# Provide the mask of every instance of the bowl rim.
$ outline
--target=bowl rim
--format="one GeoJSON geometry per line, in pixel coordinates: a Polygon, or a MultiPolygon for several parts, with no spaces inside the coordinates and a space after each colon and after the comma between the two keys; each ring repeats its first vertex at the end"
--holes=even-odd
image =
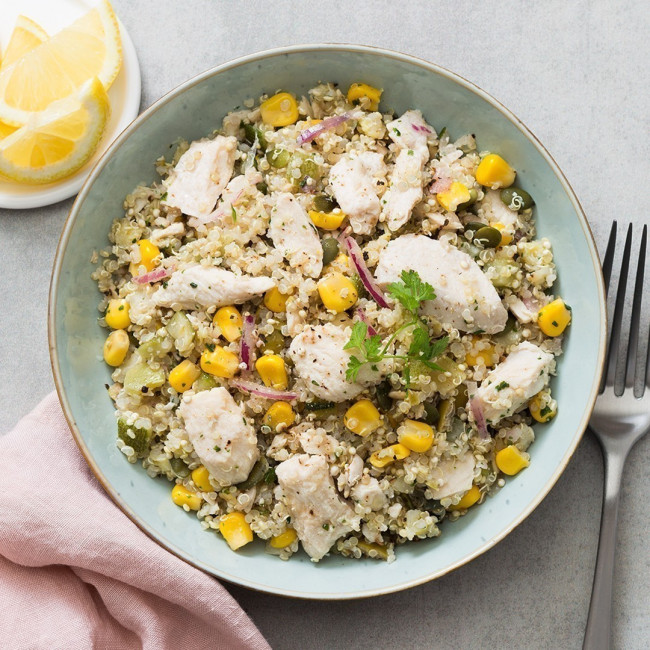
{"type": "Polygon", "coordinates": [[[532,513],[547,495],[560,477],[574,453],[586,429],[598,394],[605,359],[607,317],[604,279],[593,234],[577,196],[557,163],[541,142],[523,122],[500,102],[474,83],[443,67],[416,56],[374,46],[339,43],[312,43],[271,48],[235,58],[211,68],[189,79],[163,95],[137,117],[116,137],[89,173],[68,214],[57,246],[50,283],[48,303],[48,340],[51,364],[55,386],[64,414],[76,443],[94,475],[113,501],[147,536],[190,565],[218,578],[253,590],[291,598],[310,600],[353,600],[399,592],[434,580],[468,563],[484,553],[506,537],[532,513]],[[597,367],[586,408],[567,451],[542,489],[520,514],[498,534],[487,540],[466,556],[442,569],[385,587],[365,589],[343,594],[301,592],[277,588],[214,569],[191,557],[182,549],[173,544],[139,518],[108,481],[92,456],[77,425],[67,397],[60,369],[57,349],[56,318],[57,291],[63,260],[72,230],[80,209],[94,182],[115,153],[136,129],[162,107],[190,88],[219,73],[253,62],[285,54],[315,52],[319,51],[363,53],[399,60],[442,76],[460,85],[489,103],[515,125],[540,153],[559,180],[577,215],[589,249],[598,291],[600,319],[597,367]]]}

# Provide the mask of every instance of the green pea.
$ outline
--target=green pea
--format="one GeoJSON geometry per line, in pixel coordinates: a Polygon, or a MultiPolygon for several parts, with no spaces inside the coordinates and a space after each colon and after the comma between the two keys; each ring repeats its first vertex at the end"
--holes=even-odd
{"type": "Polygon", "coordinates": [[[272,167],[277,168],[286,168],[291,160],[291,155],[288,151],[281,149],[273,149],[266,154],[267,160],[272,167]]]}
{"type": "Polygon", "coordinates": [[[511,187],[501,190],[500,197],[503,203],[510,209],[515,211],[519,211],[531,208],[534,204],[534,200],[529,193],[522,189],[514,187],[511,187]]]}
{"type": "Polygon", "coordinates": [[[339,250],[339,243],[334,237],[328,237],[321,240],[322,247],[323,251],[323,265],[326,265],[330,263],[337,257],[339,250]]]}
{"type": "Polygon", "coordinates": [[[484,248],[496,248],[501,242],[502,236],[499,230],[490,226],[484,226],[476,231],[474,234],[473,241],[476,245],[482,246],[484,248]]]}
{"type": "Polygon", "coordinates": [[[393,405],[393,401],[388,394],[392,391],[392,387],[389,381],[385,380],[379,384],[376,388],[376,400],[379,407],[381,411],[386,412],[390,410],[393,405]]]}
{"type": "Polygon", "coordinates": [[[268,193],[268,187],[267,183],[263,182],[256,183],[256,187],[262,194],[267,195],[268,193]]]}
{"type": "Polygon", "coordinates": [[[425,402],[424,407],[425,414],[424,421],[428,424],[433,426],[437,426],[440,416],[438,409],[432,402],[425,402]]]}
{"type": "Polygon", "coordinates": [[[330,197],[323,195],[318,195],[314,197],[313,203],[314,209],[320,212],[328,213],[334,210],[338,205],[336,201],[330,197]]]}
{"type": "Polygon", "coordinates": [[[457,207],[457,211],[466,210],[475,203],[478,197],[478,193],[476,189],[473,188],[469,190],[470,195],[470,199],[467,201],[458,205],[457,207]]]}
{"type": "Polygon", "coordinates": [[[278,354],[284,350],[285,346],[285,338],[279,329],[275,329],[266,339],[264,347],[264,352],[269,351],[275,354],[278,354]]]}
{"type": "Polygon", "coordinates": [[[265,456],[262,456],[254,465],[247,479],[236,486],[238,490],[243,491],[247,490],[255,486],[263,480],[267,471],[269,470],[269,465],[265,456]]]}

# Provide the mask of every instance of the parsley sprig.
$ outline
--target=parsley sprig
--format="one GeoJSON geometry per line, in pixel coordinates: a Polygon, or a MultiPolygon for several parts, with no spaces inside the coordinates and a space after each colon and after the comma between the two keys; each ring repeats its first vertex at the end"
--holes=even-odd
{"type": "Polygon", "coordinates": [[[403,374],[407,390],[410,387],[412,364],[418,362],[433,370],[443,370],[433,360],[444,352],[448,344],[448,336],[432,342],[427,328],[418,315],[419,308],[424,301],[435,299],[436,295],[432,286],[422,280],[416,271],[410,270],[401,272],[400,281],[389,284],[388,293],[403,306],[410,316],[407,322],[398,328],[389,338],[384,345],[379,335],[368,336],[368,325],[361,321],[354,324],[350,338],[344,348],[358,351],[350,357],[345,377],[350,381],[356,381],[360,370],[367,364],[375,371],[378,363],[385,359],[399,359],[404,361],[403,374]],[[388,354],[388,349],[399,333],[412,327],[411,343],[405,355],[388,354]]]}

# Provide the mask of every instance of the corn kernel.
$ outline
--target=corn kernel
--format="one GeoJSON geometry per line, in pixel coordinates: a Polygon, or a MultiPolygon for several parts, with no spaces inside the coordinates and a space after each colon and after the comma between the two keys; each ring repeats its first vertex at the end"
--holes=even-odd
{"type": "Polygon", "coordinates": [[[297,539],[297,535],[296,531],[292,528],[287,528],[287,530],[280,534],[275,536],[270,539],[269,544],[272,548],[279,549],[285,548],[290,545],[297,539]]]}
{"type": "Polygon", "coordinates": [[[275,313],[281,313],[286,311],[286,307],[287,301],[291,294],[282,294],[277,287],[274,287],[266,292],[264,299],[264,305],[271,311],[275,313]]]}
{"type": "Polygon", "coordinates": [[[295,422],[296,416],[295,411],[289,403],[284,401],[277,401],[272,404],[264,415],[262,422],[264,425],[269,426],[274,433],[278,433],[278,427],[283,426],[285,429],[289,427],[295,422]]]}
{"type": "Polygon", "coordinates": [[[191,476],[192,480],[197,488],[203,492],[211,492],[215,491],[215,489],[210,482],[209,477],[209,472],[205,466],[201,465],[195,469],[191,472],[191,476]]]}
{"type": "Polygon", "coordinates": [[[299,116],[298,107],[295,98],[287,92],[281,92],[269,98],[260,105],[261,118],[263,122],[274,127],[282,127],[287,126],[296,122],[299,116]]]}
{"type": "Polygon", "coordinates": [[[495,228],[501,232],[501,241],[498,247],[506,246],[510,244],[513,240],[513,235],[506,231],[506,227],[503,223],[499,222],[494,222],[489,225],[495,228]]]}
{"type": "Polygon", "coordinates": [[[201,370],[193,363],[186,359],[172,369],[169,374],[169,383],[179,394],[191,388],[193,383],[198,379],[201,374],[201,370]]]}
{"type": "Polygon", "coordinates": [[[118,329],[111,332],[104,343],[103,352],[104,361],[109,365],[115,367],[120,366],[123,362],[128,352],[130,343],[128,333],[122,329],[118,329]]]}
{"type": "Polygon", "coordinates": [[[397,443],[373,453],[368,460],[375,468],[382,468],[398,460],[402,460],[410,455],[411,451],[404,444],[397,443]]]}
{"type": "Polygon", "coordinates": [[[187,506],[191,510],[197,511],[201,506],[201,497],[182,485],[176,484],[172,490],[171,497],[173,502],[177,505],[181,507],[187,506]]]}
{"type": "Polygon", "coordinates": [[[358,294],[355,286],[352,281],[341,273],[335,272],[322,279],[318,284],[318,291],[324,306],[328,309],[338,313],[345,311],[353,306],[358,301],[358,294]]]}
{"type": "Polygon", "coordinates": [[[231,512],[222,517],[219,524],[219,530],[231,549],[234,551],[253,541],[253,532],[250,526],[246,520],[244,514],[240,512],[231,512]]]}
{"type": "Polygon", "coordinates": [[[288,386],[288,376],[285,363],[282,357],[276,354],[271,354],[260,357],[255,364],[256,369],[265,385],[277,390],[285,390],[288,386]]]}
{"type": "Polygon", "coordinates": [[[525,468],[529,466],[529,454],[521,451],[514,445],[510,445],[498,451],[495,458],[497,466],[502,473],[513,476],[525,468]]]}
{"type": "Polygon", "coordinates": [[[238,371],[240,362],[238,356],[231,351],[219,346],[215,346],[213,350],[206,349],[201,356],[200,363],[202,371],[215,376],[225,378],[233,378],[238,371]]]}
{"type": "Polygon", "coordinates": [[[109,301],[105,316],[105,321],[108,326],[113,329],[126,329],[131,323],[129,315],[129,303],[123,299],[113,299],[109,301]]]}
{"type": "Polygon", "coordinates": [[[498,361],[495,346],[488,342],[476,337],[471,337],[471,346],[470,351],[466,353],[465,359],[465,363],[470,366],[475,367],[482,364],[488,367],[494,366],[498,361]]]}
{"type": "Polygon", "coordinates": [[[159,248],[149,240],[144,239],[137,242],[140,253],[140,262],[130,264],[130,271],[134,276],[138,274],[141,266],[144,266],[145,270],[148,272],[154,269],[158,264],[161,253],[159,248]]]}
{"type": "Polygon", "coordinates": [[[469,189],[464,184],[457,182],[453,182],[448,190],[436,194],[437,200],[446,211],[453,212],[462,204],[470,201],[471,197],[469,189]]]}
{"type": "Polygon", "coordinates": [[[382,92],[382,90],[363,83],[354,83],[350,85],[347,94],[347,99],[349,103],[353,103],[358,102],[362,97],[367,97],[369,101],[368,110],[376,111],[378,108],[382,92]]]}
{"type": "Polygon", "coordinates": [[[431,426],[423,422],[408,419],[398,428],[398,438],[400,443],[410,450],[419,453],[423,453],[429,450],[433,446],[435,432],[431,426]]]}
{"type": "Polygon", "coordinates": [[[308,214],[312,222],[318,227],[325,230],[335,230],[339,228],[347,215],[340,210],[328,213],[310,210],[308,214]]]}
{"type": "Polygon", "coordinates": [[[550,337],[555,337],[561,335],[570,323],[571,319],[571,312],[564,302],[561,298],[560,297],[543,307],[538,311],[537,321],[540,328],[544,334],[550,337]]]}
{"type": "Polygon", "coordinates": [[[370,400],[362,399],[350,407],[346,412],[344,416],[344,423],[347,428],[354,433],[362,437],[366,437],[381,425],[381,415],[377,409],[370,400]]]}
{"type": "Polygon", "coordinates": [[[480,490],[477,485],[473,485],[465,494],[458,503],[454,506],[450,507],[450,510],[460,510],[467,509],[474,505],[479,499],[481,495],[480,490]]]}
{"type": "Polygon", "coordinates": [[[541,423],[545,423],[551,420],[557,413],[557,402],[551,398],[550,392],[547,390],[543,390],[532,397],[528,405],[528,408],[531,415],[535,420],[541,423]]]}
{"type": "Polygon", "coordinates": [[[236,341],[241,337],[243,325],[243,320],[241,314],[237,308],[233,306],[226,306],[219,309],[215,314],[213,321],[219,328],[223,336],[230,342],[236,341]]]}
{"type": "Polygon", "coordinates": [[[494,189],[509,187],[514,182],[516,174],[515,170],[500,156],[496,154],[487,154],[481,161],[476,171],[476,179],[479,184],[494,189]]]}

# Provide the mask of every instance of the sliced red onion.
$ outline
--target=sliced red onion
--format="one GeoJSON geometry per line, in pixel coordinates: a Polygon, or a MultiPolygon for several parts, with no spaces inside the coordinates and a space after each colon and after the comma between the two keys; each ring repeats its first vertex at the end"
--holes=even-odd
{"type": "Polygon", "coordinates": [[[325,119],[321,122],[301,131],[297,139],[297,143],[300,145],[310,142],[315,138],[325,131],[330,130],[352,119],[356,119],[362,115],[362,112],[358,111],[353,111],[351,112],[347,112],[340,115],[333,116],[325,119]]]}
{"type": "Polygon", "coordinates": [[[414,131],[424,133],[430,134],[433,132],[428,127],[421,125],[415,124],[411,125],[414,131]]]}
{"type": "Polygon", "coordinates": [[[269,399],[287,401],[291,401],[298,398],[298,394],[290,391],[282,391],[267,387],[258,383],[242,379],[234,379],[229,383],[234,387],[244,392],[245,392],[269,399]]]}
{"type": "Polygon", "coordinates": [[[145,284],[155,282],[168,277],[171,275],[171,271],[166,268],[160,267],[151,271],[133,278],[133,281],[138,284],[145,284]]]}
{"type": "Polygon", "coordinates": [[[368,318],[363,309],[359,308],[355,312],[361,322],[365,323],[367,326],[367,333],[369,336],[373,336],[377,335],[377,332],[371,324],[368,319],[368,318]]]}
{"type": "Polygon", "coordinates": [[[434,194],[447,191],[451,187],[452,183],[451,178],[437,178],[429,187],[429,193],[434,194]]]}
{"type": "Polygon", "coordinates": [[[480,437],[484,439],[489,438],[489,434],[485,418],[482,407],[478,398],[474,397],[469,401],[470,408],[475,420],[480,437]]]}
{"type": "Polygon", "coordinates": [[[242,361],[246,364],[247,370],[252,371],[255,358],[255,346],[256,340],[255,329],[255,317],[251,314],[246,314],[244,317],[242,330],[241,343],[241,348],[240,352],[242,361]]]}
{"type": "Polygon", "coordinates": [[[355,240],[351,237],[344,238],[344,244],[365,288],[377,303],[382,308],[390,307],[382,291],[365,263],[361,249],[355,240]]]}

